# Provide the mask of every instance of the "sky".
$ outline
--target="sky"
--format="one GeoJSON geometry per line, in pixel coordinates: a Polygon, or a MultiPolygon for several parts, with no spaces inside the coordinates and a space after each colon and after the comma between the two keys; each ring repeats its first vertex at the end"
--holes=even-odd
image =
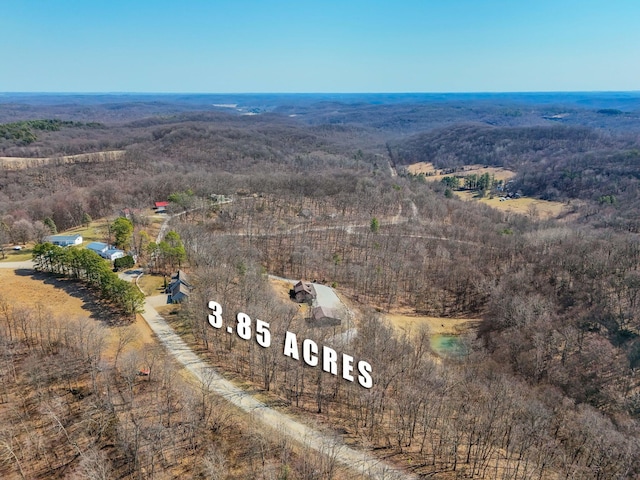
{"type": "Polygon", "coordinates": [[[640,91],[640,0],[317,0],[280,1],[276,0],[0,0],[0,92],[296,93],[610,91],[640,91]]]}

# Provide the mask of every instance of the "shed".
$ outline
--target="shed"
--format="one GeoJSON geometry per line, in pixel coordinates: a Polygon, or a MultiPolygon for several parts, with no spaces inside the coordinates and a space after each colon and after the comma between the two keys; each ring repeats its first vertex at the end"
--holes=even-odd
{"type": "Polygon", "coordinates": [[[155,202],[155,204],[154,209],[155,209],[157,213],[161,213],[166,212],[166,208],[167,208],[169,204],[170,203],[166,201],[162,201],[160,202],[155,202]]]}

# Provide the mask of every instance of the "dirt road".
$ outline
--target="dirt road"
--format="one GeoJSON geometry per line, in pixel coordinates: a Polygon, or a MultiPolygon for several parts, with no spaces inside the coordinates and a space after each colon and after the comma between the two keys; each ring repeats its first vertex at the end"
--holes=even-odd
{"type": "Polygon", "coordinates": [[[350,467],[361,475],[381,480],[418,478],[388,465],[365,452],[357,451],[342,444],[334,438],[305,425],[284,414],[270,408],[221,376],[203,360],[198,357],[164,320],[152,306],[166,302],[166,295],[154,297],[148,297],[145,303],[145,311],[142,315],[157,336],[171,354],[190,372],[200,381],[208,385],[211,390],[251,415],[254,419],[299,442],[322,453],[335,455],[336,461],[350,467]]]}
{"type": "MultiPolygon", "coordinates": [[[[378,480],[413,479],[418,477],[399,470],[363,451],[358,451],[342,444],[340,440],[321,432],[269,407],[221,376],[209,365],[197,356],[156,311],[154,306],[166,304],[166,294],[146,298],[143,318],[171,354],[198,380],[209,386],[210,390],[223,397],[252,416],[254,420],[264,424],[302,444],[323,454],[334,456],[338,462],[349,467],[360,475],[378,480]]],[[[0,268],[15,269],[33,269],[33,261],[0,263],[0,268]]]]}

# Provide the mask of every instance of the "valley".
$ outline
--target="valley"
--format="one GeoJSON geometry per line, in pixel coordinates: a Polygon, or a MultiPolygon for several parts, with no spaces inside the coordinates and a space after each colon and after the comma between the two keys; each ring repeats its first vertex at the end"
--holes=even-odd
{"type": "MultiPolygon", "coordinates": [[[[625,96],[625,115],[605,115],[597,111],[621,100],[604,95],[585,105],[572,96],[503,95],[498,100],[480,96],[232,96],[159,97],[145,103],[107,97],[26,98],[0,99],[0,117],[8,124],[34,118],[65,117],[58,130],[34,130],[27,144],[20,138],[0,138],[0,225],[2,300],[0,328],[0,470],[2,478],[85,478],[107,470],[109,478],[214,478],[252,478],[349,479],[355,474],[377,478],[507,479],[632,478],[638,475],[640,330],[638,213],[640,193],[637,161],[640,99],[625,96]],[[131,315],[111,301],[114,285],[78,252],[90,242],[118,243],[133,258],[146,303],[131,315]],[[85,237],[82,245],[59,250],[41,249],[53,230],[85,237]],[[172,303],[163,289],[180,272],[186,277],[182,303],[172,303]],[[318,310],[318,292],[335,292],[343,311],[318,310]],[[293,291],[298,280],[317,286],[316,299],[293,291]],[[51,271],[35,273],[24,266],[34,254],[51,271]],[[269,428],[258,422],[261,412],[272,417],[269,428]],[[371,381],[358,379],[369,364],[371,381]],[[131,225],[124,238],[117,230],[121,224],[131,225]],[[572,114],[555,117],[558,108],[572,114]],[[120,152],[106,158],[98,152],[120,152]]],[[[100,272],[115,268],[101,258],[100,272]]],[[[137,273],[113,272],[134,281],[137,273]]]]}

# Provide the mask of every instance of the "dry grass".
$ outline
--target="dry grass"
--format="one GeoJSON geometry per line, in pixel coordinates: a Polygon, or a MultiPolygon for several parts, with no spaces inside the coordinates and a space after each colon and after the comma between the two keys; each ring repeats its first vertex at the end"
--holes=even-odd
{"type": "Polygon", "coordinates": [[[7,170],[19,170],[38,167],[50,164],[66,164],[103,162],[117,160],[121,158],[125,154],[125,150],[116,150],[112,151],[107,151],[66,156],[46,157],[35,158],[27,157],[0,157],[0,168],[7,170]]]}
{"type": "Polygon", "coordinates": [[[490,198],[476,198],[474,192],[466,191],[456,191],[455,193],[458,197],[468,201],[479,201],[499,210],[527,215],[540,219],[557,218],[562,214],[565,207],[564,203],[537,199],[526,197],[501,201],[498,197],[490,198]]]}
{"type": "Polygon", "coordinates": [[[5,252],[6,258],[1,260],[0,261],[7,262],[18,262],[30,260],[32,259],[32,250],[33,244],[29,243],[23,246],[21,250],[17,251],[11,249],[12,245],[10,246],[5,246],[5,252]]]}
{"type": "Polygon", "coordinates": [[[458,169],[455,173],[444,174],[442,169],[436,169],[431,163],[421,162],[407,166],[407,170],[411,173],[416,175],[422,173],[426,174],[426,179],[432,181],[440,181],[443,177],[450,176],[457,176],[461,177],[473,174],[481,175],[487,173],[494,176],[496,180],[501,180],[506,181],[512,178],[516,175],[515,172],[499,167],[486,167],[483,165],[478,164],[472,165],[467,165],[458,169]]]}
{"type": "Polygon", "coordinates": [[[0,272],[0,281],[3,285],[2,296],[9,303],[15,305],[22,305],[30,307],[40,304],[44,306],[54,314],[69,318],[84,317],[94,317],[92,312],[82,299],[69,294],[56,285],[64,280],[59,280],[52,276],[42,275],[32,276],[30,271],[16,271],[3,268],[0,272]]]}
{"type": "MultiPolygon", "coordinates": [[[[81,317],[92,318],[103,323],[106,327],[110,322],[108,316],[101,307],[94,303],[91,294],[78,295],[80,289],[68,288],[77,284],[68,280],[56,278],[52,275],[42,274],[35,274],[27,270],[18,270],[0,269],[0,281],[3,285],[2,298],[14,306],[22,306],[33,307],[40,304],[53,315],[61,319],[71,320],[81,317]]],[[[136,332],[136,339],[125,350],[141,348],[143,345],[155,342],[152,332],[142,317],[138,314],[133,325],[136,332]]],[[[116,326],[107,328],[106,345],[104,355],[107,359],[113,358],[118,336],[118,330],[124,326],[116,326]]]]}
{"type": "MultiPolygon", "coordinates": [[[[138,285],[143,292],[147,296],[152,296],[157,295],[163,293],[164,289],[164,277],[160,275],[156,275],[144,274],[138,280],[138,285]]],[[[167,278],[167,283],[169,280],[167,278]]]]}
{"type": "Polygon", "coordinates": [[[449,318],[421,316],[398,313],[392,313],[384,315],[396,329],[407,334],[412,335],[416,334],[423,327],[427,326],[431,335],[459,335],[477,326],[480,320],[467,318],[449,318]]]}

